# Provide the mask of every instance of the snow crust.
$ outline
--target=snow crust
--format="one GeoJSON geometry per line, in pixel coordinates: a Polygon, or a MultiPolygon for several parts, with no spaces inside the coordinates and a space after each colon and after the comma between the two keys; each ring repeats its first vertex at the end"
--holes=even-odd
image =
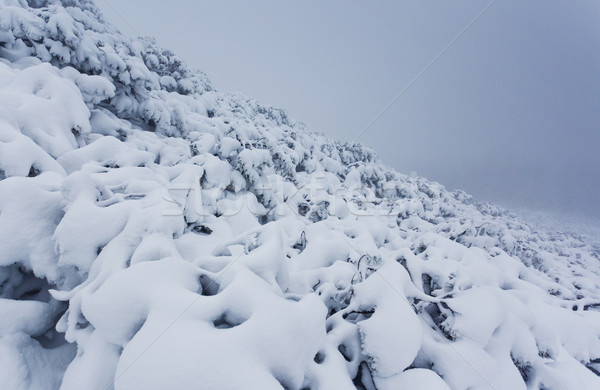
{"type": "Polygon", "coordinates": [[[14,389],[330,389],[600,389],[600,249],[580,235],[536,230],[495,205],[477,203],[463,192],[450,192],[437,183],[402,175],[384,166],[372,151],[357,144],[340,143],[310,131],[288,118],[285,112],[240,95],[216,92],[202,73],[189,70],[171,53],[156,46],[151,39],[126,39],[106,23],[90,1],[0,0],[0,341],[1,388],[14,389]]]}

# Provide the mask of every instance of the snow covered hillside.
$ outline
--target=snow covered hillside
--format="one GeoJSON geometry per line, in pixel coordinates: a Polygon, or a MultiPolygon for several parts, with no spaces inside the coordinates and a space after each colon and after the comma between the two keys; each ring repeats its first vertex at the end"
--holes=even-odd
{"type": "Polygon", "coordinates": [[[87,0],[0,0],[0,389],[124,390],[129,389],[369,389],[473,389],[600,389],[600,247],[575,234],[536,231],[510,213],[422,178],[406,177],[383,165],[372,151],[357,144],[340,143],[310,131],[288,118],[285,112],[240,95],[216,92],[204,74],[193,71],[149,39],[127,39],[105,23],[94,4],[87,0]]]}

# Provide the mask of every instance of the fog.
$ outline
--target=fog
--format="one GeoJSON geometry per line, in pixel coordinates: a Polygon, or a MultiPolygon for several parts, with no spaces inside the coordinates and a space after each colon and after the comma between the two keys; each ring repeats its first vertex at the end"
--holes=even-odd
{"type": "Polygon", "coordinates": [[[277,2],[273,1],[218,1],[96,0],[107,19],[127,35],[151,35],[163,46],[175,52],[191,66],[205,72],[219,91],[237,91],[286,109],[292,117],[307,124],[312,129],[342,140],[353,140],[375,121],[357,140],[375,149],[385,163],[401,172],[417,174],[442,183],[449,189],[461,188],[482,200],[488,200],[512,208],[524,208],[598,221],[600,211],[600,3],[590,0],[496,1],[478,18],[491,1],[383,1],[374,3],[338,1],[277,2]],[[381,116],[383,109],[397,99],[381,116]]]}

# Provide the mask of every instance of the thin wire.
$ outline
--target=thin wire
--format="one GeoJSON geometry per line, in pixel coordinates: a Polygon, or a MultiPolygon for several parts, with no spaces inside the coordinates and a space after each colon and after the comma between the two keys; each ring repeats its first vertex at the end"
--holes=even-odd
{"type": "MultiPolygon", "coordinates": [[[[120,16],[139,36],[144,36],[144,35],[120,10],[109,0],[104,0],[106,4],[110,6],[110,8],[120,16]]],[[[204,102],[212,108],[213,110],[217,111],[217,108],[204,97],[203,94],[197,94],[197,96],[200,96],[204,102]]]]}
{"type": "Polygon", "coordinates": [[[140,36],[141,36],[145,35],[125,16],[110,0],[104,0],[106,4],[110,6],[131,28],[140,36]]]}
{"type": "Polygon", "coordinates": [[[492,0],[492,2],[487,6],[443,49],[403,90],[385,107],[381,113],[370,122],[368,126],[355,137],[352,142],[356,141],[376,123],[399,99],[401,97],[419,80],[421,76],[429,70],[437,61],[458,39],[462,37],[465,32],[470,29],[470,28],[497,0],[492,0]]]}
{"type": "MultiPolygon", "coordinates": [[[[367,131],[373,126],[375,122],[383,116],[398,100],[430,68],[484,13],[497,1],[493,1],[471,21],[424,69],[406,86],[363,131],[358,136],[354,138],[353,143],[357,140],[367,131]]],[[[199,299],[203,295],[199,295],[153,340],[106,388],[107,390],[111,387],[163,336],[199,299]]],[[[493,388],[495,388],[486,377],[449,342],[443,339],[477,374],[493,388]]],[[[104,0],[131,28],[141,36],[144,34],[122,13],[118,10],[110,0],[104,0]]],[[[241,253],[238,257],[225,266],[218,276],[206,287],[203,290],[207,289],[213,286],[220,277],[235,263],[242,257],[241,253]]],[[[404,295],[388,280],[380,273],[378,273],[382,280],[384,280],[393,291],[410,305],[410,303],[404,295]]],[[[349,240],[345,240],[358,254],[362,253],[352,245],[349,240]]]]}
{"type": "MultiPolygon", "coordinates": [[[[198,300],[203,295],[199,295],[164,329],[164,330],[116,377],[111,382],[106,389],[111,388],[117,380],[129,370],[152,346],[176,323],[198,300]]],[[[144,35],[117,7],[109,0],[104,0],[107,5],[111,7],[113,11],[117,13],[140,37],[144,35]]],[[[240,254],[237,258],[232,261],[223,268],[218,276],[209,283],[203,290],[206,290],[213,286],[228,269],[241,258],[242,254],[240,254]]],[[[205,99],[204,99],[210,106],[214,106],[205,99]]]]}
{"type": "MultiPolygon", "coordinates": [[[[202,295],[198,295],[164,330],[116,377],[114,379],[106,388],[107,390],[112,387],[118,380],[121,377],[149,350],[171,327],[194,305],[202,295]]],[[[108,5],[140,36],[144,35],[120,10],[109,0],[104,0],[107,5],[108,5]]],[[[212,282],[202,289],[205,290],[213,286],[231,266],[241,258],[242,254],[239,255],[239,256],[224,267],[216,278],[212,280],[212,282]]],[[[211,106],[212,106],[205,98],[204,100],[211,106]]]]}
{"type": "MultiPolygon", "coordinates": [[[[168,331],[203,295],[200,294],[176,317],[154,340],[117,376],[114,379],[105,389],[106,390],[110,389],[145,353],[168,331]]],[[[229,263],[220,271],[219,275],[212,280],[206,287],[203,287],[203,291],[207,291],[211,287],[220,279],[227,270],[241,258],[244,253],[241,253],[240,255],[229,263]]]]}

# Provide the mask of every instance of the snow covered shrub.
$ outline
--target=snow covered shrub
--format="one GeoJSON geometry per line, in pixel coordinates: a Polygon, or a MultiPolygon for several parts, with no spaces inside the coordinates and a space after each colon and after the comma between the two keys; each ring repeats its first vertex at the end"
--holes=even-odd
{"type": "Polygon", "coordinates": [[[0,0],[0,385],[8,389],[163,389],[168,388],[255,389],[599,389],[600,329],[600,250],[580,235],[538,231],[495,205],[476,203],[467,193],[449,192],[438,183],[402,175],[383,165],[373,151],[360,145],[333,141],[290,119],[285,111],[240,95],[215,91],[203,73],[190,70],[173,53],[158,47],[152,39],[127,39],[105,23],[93,2],[85,0],[0,0]]]}

